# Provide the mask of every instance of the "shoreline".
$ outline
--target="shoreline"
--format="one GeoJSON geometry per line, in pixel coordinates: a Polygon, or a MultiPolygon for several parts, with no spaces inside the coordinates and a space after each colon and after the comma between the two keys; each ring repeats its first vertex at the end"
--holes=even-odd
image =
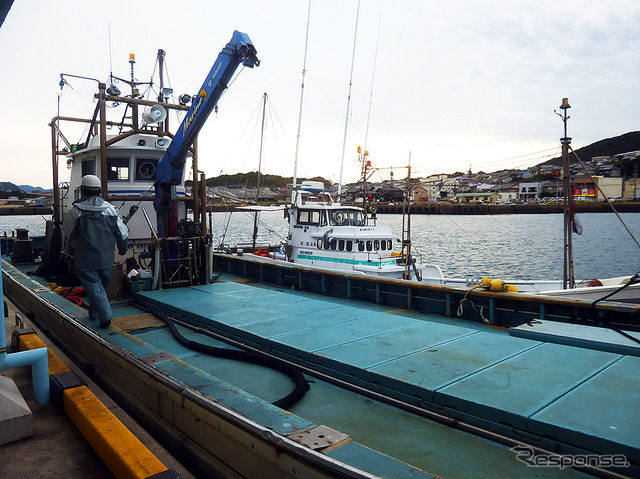
{"type": "MultiPolygon", "coordinates": [[[[486,215],[515,214],[558,214],[563,212],[563,205],[550,204],[544,205],[533,204],[513,205],[470,204],[432,203],[430,204],[412,204],[410,210],[411,214],[439,215],[486,215]]],[[[0,216],[39,215],[53,215],[53,208],[49,206],[11,206],[9,207],[0,207],[0,216]]],[[[575,202],[576,213],[613,213],[608,204],[604,202],[575,202]]],[[[617,213],[640,212],[640,202],[614,202],[617,213]]],[[[374,204],[377,214],[402,214],[403,205],[399,204],[394,205],[374,204]]],[[[207,211],[218,212],[236,211],[238,207],[231,205],[208,204],[207,211]]],[[[359,204],[355,205],[345,203],[345,206],[362,206],[359,204]]]]}
{"type": "MultiPolygon", "coordinates": [[[[564,208],[561,204],[537,205],[502,205],[470,204],[455,204],[447,203],[433,204],[412,204],[410,210],[410,214],[431,215],[489,215],[512,214],[562,214],[564,208]]],[[[575,203],[576,213],[614,213],[606,202],[592,203],[575,203]]],[[[403,204],[391,205],[374,204],[377,214],[403,214],[403,204]]],[[[618,213],[640,212],[640,202],[617,202],[613,204],[618,213]]],[[[239,209],[232,205],[208,205],[208,211],[219,212],[235,211],[239,209]]],[[[345,206],[361,206],[361,204],[344,203],[345,206]]]]}

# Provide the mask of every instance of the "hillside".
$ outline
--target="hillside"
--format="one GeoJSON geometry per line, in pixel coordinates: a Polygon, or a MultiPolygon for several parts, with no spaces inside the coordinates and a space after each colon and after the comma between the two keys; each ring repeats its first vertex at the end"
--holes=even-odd
{"type": "MultiPolygon", "coordinates": [[[[257,171],[245,173],[238,173],[231,175],[222,175],[215,177],[207,178],[206,183],[208,187],[222,186],[241,185],[251,188],[255,188],[257,180],[257,171]]],[[[262,174],[260,177],[260,183],[261,187],[282,187],[293,181],[293,177],[283,177],[278,175],[262,174]]],[[[297,183],[308,180],[321,181],[328,186],[331,182],[321,177],[315,177],[313,178],[298,178],[297,183]]]]}
{"type": "Polygon", "coordinates": [[[18,185],[18,188],[23,191],[27,193],[40,193],[51,192],[51,189],[47,190],[46,190],[41,187],[35,187],[28,185],[18,185]]]}
{"type": "Polygon", "coordinates": [[[18,191],[20,188],[16,185],[10,182],[0,182],[0,191],[18,191]]]}
{"type": "MultiPolygon", "coordinates": [[[[617,154],[640,150],[640,131],[634,131],[618,136],[601,140],[584,147],[574,150],[583,161],[587,161],[594,157],[601,156],[613,156],[617,154]]],[[[562,165],[562,157],[556,157],[542,164],[558,165],[562,165]]]]}

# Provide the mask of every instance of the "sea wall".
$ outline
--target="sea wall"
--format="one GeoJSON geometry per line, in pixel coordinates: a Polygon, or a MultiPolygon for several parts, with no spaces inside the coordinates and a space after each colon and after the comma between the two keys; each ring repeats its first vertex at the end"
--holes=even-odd
{"type": "MultiPolygon", "coordinates": [[[[412,214],[433,214],[456,215],[477,215],[520,214],[532,214],[563,213],[563,204],[546,204],[542,205],[536,204],[494,205],[470,203],[464,204],[441,203],[439,204],[412,204],[410,210],[412,214]]],[[[610,213],[613,209],[605,202],[576,202],[575,207],[577,213],[596,212],[610,213]]],[[[640,212],[640,202],[615,202],[614,206],[617,212],[640,212]]],[[[376,207],[378,213],[389,214],[402,214],[402,205],[380,205],[376,207]]]]}
{"type": "MultiPolygon", "coordinates": [[[[410,213],[415,214],[474,215],[525,214],[536,214],[563,213],[563,206],[554,204],[538,205],[539,204],[494,205],[470,203],[466,204],[440,203],[432,203],[428,204],[411,204],[410,213]]],[[[604,202],[576,202],[576,212],[580,213],[593,212],[611,213],[612,211],[609,205],[604,202]]],[[[614,202],[614,206],[617,212],[640,212],[640,202],[614,202]]],[[[402,214],[403,205],[396,205],[374,204],[378,214],[402,214]]],[[[230,205],[209,205],[207,210],[215,212],[224,212],[236,209],[230,205]]],[[[362,206],[358,204],[353,206],[362,206]]]]}

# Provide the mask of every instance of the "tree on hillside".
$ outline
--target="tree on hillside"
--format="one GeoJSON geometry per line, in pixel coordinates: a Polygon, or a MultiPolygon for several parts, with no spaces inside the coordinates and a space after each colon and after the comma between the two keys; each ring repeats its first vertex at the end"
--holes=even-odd
{"type": "MultiPolygon", "coordinates": [[[[223,186],[242,185],[251,188],[255,188],[257,183],[258,173],[255,171],[246,173],[238,173],[230,175],[220,175],[216,177],[207,178],[206,183],[208,187],[223,186]]],[[[260,179],[260,185],[266,187],[285,187],[293,182],[293,177],[284,177],[277,175],[261,174],[260,179]]],[[[298,179],[299,183],[309,180],[322,182],[326,185],[330,185],[331,182],[321,177],[316,177],[312,178],[302,178],[298,179]]]]}

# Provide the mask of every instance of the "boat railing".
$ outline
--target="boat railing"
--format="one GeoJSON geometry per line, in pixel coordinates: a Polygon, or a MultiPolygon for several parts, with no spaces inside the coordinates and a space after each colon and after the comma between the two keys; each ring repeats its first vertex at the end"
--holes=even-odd
{"type": "Polygon", "coordinates": [[[269,242],[257,243],[248,242],[246,243],[237,243],[233,246],[225,245],[221,245],[218,247],[218,251],[222,251],[228,253],[236,254],[239,252],[252,254],[258,251],[262,251],[266,250],[270,252],[274,251],[282,245],[279,244],[275,245],[269,242]]]}

